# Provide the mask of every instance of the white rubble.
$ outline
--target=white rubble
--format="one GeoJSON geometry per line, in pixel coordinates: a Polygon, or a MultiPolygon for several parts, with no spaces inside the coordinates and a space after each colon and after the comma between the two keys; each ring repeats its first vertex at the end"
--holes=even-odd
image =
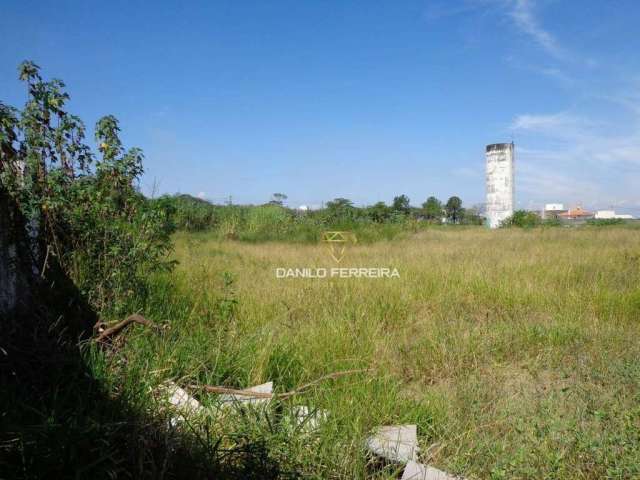
{"type": "Polygon", "coordinates": [[[317,430],[321,422],[326,420],[328,416],[328,411],[320,409],[310,410],[308,406],[299,405],[294,407],[292,412],[297,426],[301,426],[306,429],[312,431],[317,430]]]}
{"type": "MultiPolygon", "coordinates": [[[[186,420],[187,417],[201,414],[210,413],[210,410],[202,406],[198,400],[193,397],[186,391],[173,382],[167,382],[159,388],[168,402],[175,409],[176,414],[171,417],[169,421],[170,426],[175,427],[186,420]]],[[[233,394],[224,394],[219,396],[222,407],[229,407],[234,405],[255,404],[261,404],[270,400],[270,398],[233,394]]],[[[251,387],[242,391],[265,394],[266,393],[271,394],[273,389],[273,382],[268,382],[263,384],[251,387]]]]}
{"type": "Polygon", "coordinates": [[[461,480],[460,477],[456,477],[435,468],[410,460],[405,467],[401,480],[461,480]]]}
{"type": "Polygon", "coordinates": [[[401,480],[461,480],[460,477],[456,477],[435,468],[417,462],[419,450],[417,439],[417,429],[416,425],[395,425],[378,427],[372,436],[367,439],[367,446],[370,451],[388,461],[402,464],[406,464],[401,480]]]}
{"type": "Polygon", "coordinates": [[[366,443],[369,450],[375,454],[389,461],[399,463],[406,463],[412,460],[416,460],[418,452],[417,431],[416,425],[398,425],[394,426],[386,426],[378,427],[374,434],[368,438],[366,443]]]}
{"type": "Polygon", "coordinates": [[[187,392],[173,382],[169,382],[162,386],[162,390],[166,397],[168,403],[174,407],[178,414],[171,417],[169,423],[171,427],[175,427],[186,420],[185,416],[188,416],[201,413],[205,411],[201,404],[187,392]]]}
{"type": "Polygon", "coordinates": [[[166,392],[168,402],[178,410],[184,413],[193,413],[199,411],[203,408],[199,401],[194,398],[187,392],[173,382],[169,382],[164,388],[166,392]]]}
{"type": "MultiPolygon", "coordinates": [[[[417,439],[417,425],[395,425],[378,427],[373,434],[367,438],[366,445],[371,452],[393,463],[406,464],[401,480],[462,480],[461,477],[456,477],[435,468],[417,462],[419,449],[417,439]]],[[[160,387],[167,401],[175,410],[176,414],[171,417],[169,423],[171,427],[175,427],[184,422],[187,417],[205,413],[209,411],[201,405],[199,401],[173,382],[168,382],[160,387]]],[[[292,416],[296,426],[301,426],[309,431],[313,431],[317,429],[322,421],[326,420],[328,416],[328,411],[319,409],[311,410],[308,406],[298,405],[292,408],[292,416]]],[[[262,404],[270,401],[269,397],[232,394],[224,394],[219,396],[222,406],[250,404],[262,404]]],[[[273,390],[273,381],[248,388],[242,391],[248,393],[271,394],[273,390]]]]}

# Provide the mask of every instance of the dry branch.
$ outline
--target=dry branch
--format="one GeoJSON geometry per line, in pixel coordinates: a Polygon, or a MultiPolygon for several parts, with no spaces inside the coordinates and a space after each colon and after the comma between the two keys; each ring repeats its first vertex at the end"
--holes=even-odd
{"type": "Polygon", "coordinates": [[[149,320],[142,316],[138,314],[132,314],[124,320],[118,323],[111,327],[107,328],[103,331],[100,334],[96,339],[97,342],[102,342],[113,337],[121,332],[125,328],[130,324],[135,323],[143,325],[148,327],[157,328],[155,324],[149,320]]]}
{"type": "Polygon", "coordinates": [[[302,385],[293,390],[282,393],[269,393],[255,392],[248,389],[240,390],[221,386],[203,385],[191,384],[187,386],[190,388],[203,390],[209,393],[222,394],[229,394],[259,398],[270,398],[285,399],[301,393],[306,390],[326,380],[335,379],[344,376],[353,374],[371,372],[371,368],[365,369],[357,369],[334,372],[320,377],[313,381],[302,385]]]}
{"type": "Polygon", "coordinates": [[[218,386],[190,384],[188,388],[194,389],[198,389],[203,390],[209,393],[222,394],[229,394],[233,395],[246,396],[258,398],[271,398],[275,395],[271,393],[256,392],[249,390],[242,390],[218,386]]]}

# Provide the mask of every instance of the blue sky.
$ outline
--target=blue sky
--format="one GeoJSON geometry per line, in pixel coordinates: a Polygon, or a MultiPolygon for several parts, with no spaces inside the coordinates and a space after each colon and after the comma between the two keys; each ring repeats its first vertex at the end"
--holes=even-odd
{"type": "Polygon", "coordinates": [[[290,205],[315,205],[340,195],[361,204],[390,199],[405,192],[416,206],[433,194],[444,199],[456,193],[469,205],[484,201],[484,145],[514,140],[516,144],[516,194],[518,206],[532,209],[547,201],[639,212],[640,208],[640,3],[636,0],[577,0],[229,1],[220,2],[46,1],[4,0],[0,14],[0,100],[19,106],[24,102],[24,88],[16,79],[16,65],[25,58],[40,64],[45,76],[63,78],[73,98],[69,107],[91,127],[102,114],[113,114],[120,119],[126,145],[142,147],[147,157],[143,191],[197,193],[218,202],[232,195],[234,203],[262,203],[274,192],[286,192],[290,205]]]}

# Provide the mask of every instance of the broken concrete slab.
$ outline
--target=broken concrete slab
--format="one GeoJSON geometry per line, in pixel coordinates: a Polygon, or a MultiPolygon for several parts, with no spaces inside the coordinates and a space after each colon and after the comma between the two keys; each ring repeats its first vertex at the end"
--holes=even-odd
{"type": "Polygon", "coordinates": [[[367,439],[366,444],[368,449],[373,453],[389,461],[397,463],[406,463],[417,458],[418,450],[417,433],[417,429],[416,425],[398,425],[394,426],[383,426],[376,429],[374,434],[367,439]]]}
{"type": "MultiPolygon", "coordinates": [[[[228,394],[223,394],[218,398],[223,405],[227,404],[260,404],[269,402],[272,399],[268,398],[248,395],[228,394]]],[[[265,394],[272,394],[273,390],[273,382],[267,382],[263,384],[243,389],[241,392],[265,394]]]]}
{"type": "Polygon", "coordinates": [[[405,467],[401,480],[462,480],[461,477],[457,477],[430,466],[415,462],[414,460],[410,460],[405,467]]]}

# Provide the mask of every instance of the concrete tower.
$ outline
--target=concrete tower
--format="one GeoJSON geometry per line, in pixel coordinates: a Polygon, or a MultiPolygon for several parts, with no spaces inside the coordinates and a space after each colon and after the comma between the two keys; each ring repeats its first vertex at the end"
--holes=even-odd
{"type": "Polygon", "coordinates": [[[500,144],[492,144],[486,146],[486,215],[489,228],[495,228],[499,227],[502,221],[513,214],[514,198],[514,143],[502,143],[500,144]]]}

